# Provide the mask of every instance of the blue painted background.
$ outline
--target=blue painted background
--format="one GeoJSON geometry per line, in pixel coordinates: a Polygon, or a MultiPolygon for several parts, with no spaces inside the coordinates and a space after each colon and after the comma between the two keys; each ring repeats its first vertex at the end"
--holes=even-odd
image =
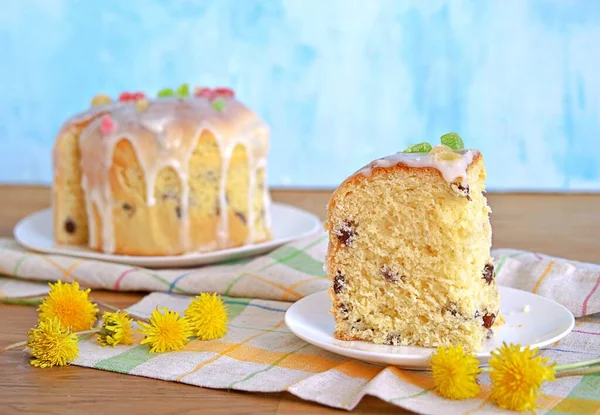
{"type": "Polygon", "coordinates": [[[0,0],[0,182],[50,183],[51,176],[50,151],[54,137],[64,119],[87,107],[90,98],[100,91],[116,96],[121,90],[155,91],[182,83],[232,86],[240,98],[265,118],[273,129],[269,184],[277,186],[333,186],[371,159],[404,149],[410,142],[435,141],[443,132],[458,131],[469,146],[482,149],[488,166],[488,188],[504,190],[600,190],[600,2],[585,0],[489,1],[263,0],[206,0],[202,1],[118,0],[88,1],[62,0],[0,0]]]}

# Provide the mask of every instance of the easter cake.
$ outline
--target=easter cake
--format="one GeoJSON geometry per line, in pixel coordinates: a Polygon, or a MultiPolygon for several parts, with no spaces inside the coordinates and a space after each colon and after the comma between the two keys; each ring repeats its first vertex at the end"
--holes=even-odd
{"type": "Polygon", "coordinates": [[[66,121],[57,136],[53,150],[53,179],[52,194],[54,238],[57,244],[86,245],[95,250],[122,255],[159,256],[212,251],[270,240],[269,197],[266,180],[269,128],[259,117],[235,98],[234,92],[227,88],[197,88],[192,94],[186,84],[176,90],[164,89],[153,100],[142,93],[122,93],[115,102],[109,96],[99,95],[94,98],[90,109],[66,121]]]}
{"type": "Polygon", "coordinates": [[[459,135],[451,133],[442,137],[442,144],[433,148],[426,143],[411,146],[405,151],[375,160],[349,177],[336,189],[328,205],[326,227],[329,237],[326,267],[331,282],[329,292],[333,305],[331,311],[335,320],[335,337],[341,340],[362,340],[379,344],[429,347],[461,345],[468,350],[478,350],[501,320],[499,294],[495,280],[494,267],[490,254],[491,238],[490,211],[484,193],[486,172],[482,155],[476,150],[465,149],[459,135]]]}

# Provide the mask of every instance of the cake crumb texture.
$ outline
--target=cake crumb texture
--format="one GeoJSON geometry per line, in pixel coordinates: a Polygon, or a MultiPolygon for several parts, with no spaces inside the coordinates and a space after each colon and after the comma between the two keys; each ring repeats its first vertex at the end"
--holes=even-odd
{"type": "Polygon", "coordinates": [[[500,302],[490,255],[491,241],[490,210],[484,195],[485,169],[482,156],[478,153],[467,170],[466,182],[461,182],[460,189],[445,180],[437,169],[409,167],[400,163],[394,166],[374,168],[370,175],[355,174],[347,179],[334,193],[328,206],[328,218],[325,226],[329,234],[329,247],[326,260],[331,284],[329,291],[333,305],[331,310],[336,324],[335,337],[342,340],[363,340],[381,344],[432,347],[462,344],[469,351],[479,350],[500,316],[500,302]]]}

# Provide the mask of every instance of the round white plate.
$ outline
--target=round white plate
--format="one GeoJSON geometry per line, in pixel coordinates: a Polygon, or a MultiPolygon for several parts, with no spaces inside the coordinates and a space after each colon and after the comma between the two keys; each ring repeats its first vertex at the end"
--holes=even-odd
{"type": "Polygon", "coordinates": [[[53,239],[52,216],[52,210],[48,209],[33,213],[19,222],[14,229],[14,237],[24,247],[32,250],[46,253],[57,254],[114,262],[137,266],[156,268],[176,268],[202,265],[242,258],[267,252],[291,241],[312,235],[322,229],[321,223],[315,215],[288,205],[273,202],[271,206],[271,223],[273,239],[267,242],[206,253],[195,253],[173,256],[134,256],[106,254],[92,250],[86,247],[57,245],[53,239]]]}
{"type": "MultiPolygon", "coordinates": [[[[322,291],[303,298],[292,305],[286,312],[285,321],[292,333],[309,343],[334,353],[372,363],[398,366],[411,369],[423,368],[428,365],[433,348],[378,345],[362,341],[344,341],[335,339],[333,335],[335,326],[333,317],[329,312],[331,301],[327,291],[322,291]]],[[[483,365],[491,358],[490,351],[502,345],[503,342],[519,344],[524,347],[528,345],[532,347],[545,347],[566,336],[574,328],[574,318],[571,312],[563,306],[551,300],[528,292],[506,287],[499,287],[501,299],[501,308],[506,324],[494,329],[495,335],[486,341],[483,348],[476,355],[483,365]]]]}

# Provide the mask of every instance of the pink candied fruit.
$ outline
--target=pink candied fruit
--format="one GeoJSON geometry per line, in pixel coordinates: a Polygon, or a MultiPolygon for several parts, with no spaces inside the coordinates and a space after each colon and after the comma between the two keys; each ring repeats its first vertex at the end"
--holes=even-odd
{"type": "Polygon", "coordinates": [[[194,95],[197,97],[202,97],[207,98],[210,100],[214,99],[216,96],[215,92],[210,88],[203,87],[201,88],[196,88],[194,95]]]}
{"type": "Polygon", "coordinates": [[[111,116],[107,114],[102,117],[100,121],[100,128],[101,132],[105,135],[111,134],[113,132],[115,128],[115,124],[111,116]]]}

